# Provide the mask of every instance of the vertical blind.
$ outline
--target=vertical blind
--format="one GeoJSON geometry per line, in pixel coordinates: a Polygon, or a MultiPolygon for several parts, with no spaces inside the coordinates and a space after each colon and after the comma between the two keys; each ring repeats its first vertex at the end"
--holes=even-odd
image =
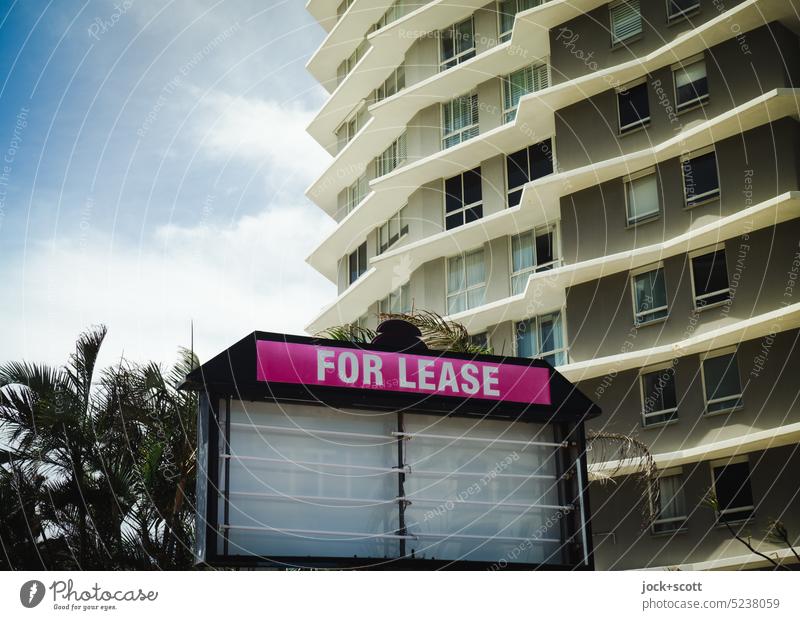
{"type": "Polygon", "coordinates": [[[628,181],[627,185],[628,213],[628,223],[634,223],[657,214],[660,210],[659,203],[657,176],[653,173],[628,181]]]}
{"type": "Polygon", "coordinates": [[[612,43],[617,44],[642,32],[642,21],[639,0],[626,0],[610,7],[612,43]]]}
{"type": "Polygon", "coordinates": [[[527,94],[547,88],[549,83],[547,63],[528,66],[510,74],[503,80],[504,104],[504,122],[509,122],[514,119],[519,100],[527,94]]]}

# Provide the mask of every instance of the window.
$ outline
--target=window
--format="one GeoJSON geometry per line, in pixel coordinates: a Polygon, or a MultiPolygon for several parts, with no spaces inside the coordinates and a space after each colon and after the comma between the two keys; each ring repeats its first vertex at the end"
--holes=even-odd
{"type": "Polygon", "coordinates": [[[707,75],[705,60],[701,58],[673,68],[675,84],[675,97],[678,112],[684,110],[707,101],[709,97],[707,75]]]}
{"type": "Polygon", "coordinates": [[[699,310],[708,307],[728,302],[730,298],[730,292],[726,261],[725,250],[721,248],[713,251],[693,256],[691,260],[694,301],[695,308],[699,310]]]}
{"type": "Polygon", "coordinates": [[[337,85],[341,83],[344,79],[353,69],[363,57],[369,45],[366,38],[364,39],[352,54],[340,64],[337,70],[337,85]]]}
{"type": "Polygon", "coordinates": [[[734,410],[742,405],[742,393],[738,366],[735,351],[721,353],[716,353],[712,356],[705,357],[702,362],[702,377],[706,407],[706,413],[710,414],[734,410]]]}
{"type": "Polygon", "coordinates": [[[408,233],[408,223],[406,219],[406,207],[400,208],[400,210],[378,229],[377,238],[378,245],[377,254],[382,254],[401,238],[408,233]]]}
{"type": "Polygon", "coordinates": [[[406,135],[405,131],[401,136],[390,145],[376,160],[376,175],[380,177],[389,173],[406,161],[407,153],[406,135]]]}
{"type": "Polygon", "coordinates": [[[508,207],[517,206],[520,202],[523,190],[525,184],[550,174],[554,172],[553,154],[550,139],[543,142],[533,145],[507,156],[506,161],[506,166],[508,201],[508,207]]]}
{"type": "Polygon", "coordinates": [[[336,132],[338,142],[337,144],[339,152],[346,146],[365,125],[367,118],[367,107],[365,104],[357,113],[340,125],[336,132]]]}
{"type": "Polygon", "coordinates": [[[348,215],[352,211],[363,201],[367,194],[368,190],[368,180],[366,175],[363,175],[352,184],[352,185],[347,188],[347,211],[348,215]]]}
{"type": "Polygon", "coordinates": [[[337,22],[342,17],[352,4],[354,0],[344,0],[337,6],[337,22]]]}
{"type": "Polygon", "coordinates": [[[675,388],[675,371],[673,365],[670,364],[666,366],[642,371],[640,375],[640,383],[642,402],[643,427],[645,427],[677,421],[677,404],[675,388]]]}
{"type": "Polygon", "coordinates": [[[491,350],[488,332],[481,332],[483,333],[474,334],[469,336],[469,341],[472,346],[482,350],[482,352],[490,352],[491,350]]]}
{"type": "Polygon", "coordinates": [[[376,103],[381,101],[395,94],[406,87],[405,76],[405,63],[404,63],[394,70],[381,86],[376,89],[374,98],[376,103]]]}
{"type": "Polygon", "coordinates": [[[525,67],[508,75],[503,78],[504,123],[510,122],[515,119],[519,100],[527,94],[547,88],[549,83],[548,64],[538,64],[525,67]]]}
{"type": "Polygon", "coordinates": [[[650,118],[647,83],[643,81],[635,85],[630,86],[625,89],[618,91],[617,96],[618,100],[619,120],[620,133],[624,134],[635,130],[645,126],[649,123],[650,118]]]}
{"type": "Polygon", "coordinates": [[[407,283],[393,291],[386,297],[379,301],[379,310],[380,314],[394,314],[407,313],[411,312],[410,291],[410,285],[407,283]]]}
{"type": "Polygon", "coordinates": [[[387,10],[376,25],[376,30],[378,30],[410,13],[420,5],[420,0],[396,0],[387,10]]]}
{"type": "Polygon", "coordinates": [[[448,314],[453,314],[477,307],[484,303],[485,295],[486,275],[484,257],[484,250],[480,249],[449,258],[447,262],[447,302],[448,314]]]}
{"type": "Polygon", "coordinates": [[[446,29],[440,32],[440,70],[445,70],[469,59],[475,56],[474,32],[473,21],[471,17],[463,21],[453,25],[446,29]]]}
{"type": "Polygon", "coordinates": [[[618,45],[642,33],[642,20],[639,0],[623,0],[613,4],[609,7],[610,17],[610,26],[612,41],[612,45],[618,45]]]}
{"type": "Polygon", "coordinates": [[[449,230],[483,217],[481,168],[479,167],[445,180],[444,184],[445,198],[444,206],[445,228],[449,230]]]}
{"type": "Polygon", "coordinates": [[[716,156],[715,151],[711,150],[690,155],[682,160],[682,165],[686,206],[691,207],[719,198],[720,193],[716,156]]]}
{"type": "Polygon", "coordinates": [[[659,190],[655,168],[651,168],[626,178],[625,183],[626,207],[628,225],[632,225],[643,221],[652,219],[660,214],[659,190]]]}
{"type": "Polygon", "coordinates": [[[540,358],[555,366],[566,364],[566,352],[561,313],[555,312],[516,323],[516,352],[519,357],[540,358]]]}
{"type": "Polygon", "coordinates": [[[745,457],[712,462],[712,477],[714,490],[719,506],[718,518],[719,522],[733,522],[745,520],[752,516],[754,509],[753,497],[750,482],[750,468],[746,455],[745,457]]]}
{"type": "Polygon", "coordinates": [[[670,533],[678,531],[684,527],[687,517],[687,513],[683,487],[684,483],[682,470],[666,470],[659,478],[659,494],[657,510],[657,517],[652,524],[652,533],[657,534],[670,533]]]}
{"type": "Polygon", "coordinates": [[[639,326],[668,317],[668,306],[663,267],[660,266],[655,269],[649,268],[632,273],[631,280],[634,308],[634,323],[639,326]]]}
{"type": "Polygon", "coordinates": [[[557,257],[555,246],[555,226],[548,226],[512,236],[511,241],[512,264],[511,287],[512,296],[523,292],[531,274],[552,269],[558,265],[559,261],[557,257]]]}
{"type": "Polygon", "coordinates": [[[352,284],[367,270],[367,244],[365,242],[360,245],[358,249],[348,255],[349,283],[352,284]]]}
{"type": "Polygon", "coordinates": [[[667,11],[668,19],[679,19],[700,8],[700,4],[699,0],[667,0],[667,11]]]}
{"type": "Polygon", "coordinates": [[[523,11],[539,6],[547,0],[500,0],[498,3],[498,10],[500,41],[503,42],[508,40],[511,36],[516,14],[523,11]]]}
{"type": "Polygon", "coordinates": [[[458,144],[479,134],[479,118],[478,97],[476,93],[471,93],[456,98],[442,106],[442,125],[443,129],[442,146],[445,149],[458,144]]]}

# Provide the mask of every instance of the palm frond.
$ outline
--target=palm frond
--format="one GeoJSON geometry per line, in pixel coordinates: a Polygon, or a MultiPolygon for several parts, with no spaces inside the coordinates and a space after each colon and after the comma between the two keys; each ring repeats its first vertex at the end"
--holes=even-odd
{"type": "Polygon", "coordinates": [[[396,319],[405,321],[417,327],[422,334],[422,339],[429,348],[437,350],[442,350],[472,354],[490,354],[491,350],[473,342],[466,328],[460,323],[448,320],[435,312],[427,311],[416,311],[409,313],[392,313],[380,315],[381,320],[396,319]]]}
{"type": "Polygon", "coordinates": [[[353,324],[347,324],[333,327],[318,333],[315,336],[320,338],[365,344],[371,342],[377,336],[376,331],[353,324]]]}

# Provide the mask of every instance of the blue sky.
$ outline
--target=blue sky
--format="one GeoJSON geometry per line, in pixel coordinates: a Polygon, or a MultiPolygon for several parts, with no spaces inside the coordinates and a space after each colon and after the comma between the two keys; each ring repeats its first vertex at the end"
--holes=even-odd
{"type": "Polygon", "coordinates": [[[325,96],[303,66],[323,37],[323,30],[306,14],[300,0],[6,0],[0,10],[0,348],[0,361],[15,359],[62,362],[79,331],[100,321],[110,328],[103,361],[109,363],[121,355],[134,360],[171,361],[178,346],[188,344],[190,320],[195,322],[195,348],[204,360],[254,329],[301,333],[304,325],[335,293],[333,285],[313,271],[303,259],[334,224],[302,193],[330,158],[304,131],[325,96]]]}

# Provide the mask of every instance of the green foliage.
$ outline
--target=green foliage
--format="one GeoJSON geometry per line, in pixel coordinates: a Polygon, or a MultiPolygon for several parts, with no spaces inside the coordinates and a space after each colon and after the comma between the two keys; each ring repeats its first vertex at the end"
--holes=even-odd
{"type": "Polygon", "coordinates": [[[197,361],[183,349],[176,364],[167,371],[155,364],[138,365],[124,362],[98,373],[95,366],[107,330],[100,325],[81,335],[65,367],[58,368],[16,361],[0,366],[0,486],[0,569],[166,569],[189,568],[192,564],[196,395],[179,391],[177,387],[197,361]]]}

